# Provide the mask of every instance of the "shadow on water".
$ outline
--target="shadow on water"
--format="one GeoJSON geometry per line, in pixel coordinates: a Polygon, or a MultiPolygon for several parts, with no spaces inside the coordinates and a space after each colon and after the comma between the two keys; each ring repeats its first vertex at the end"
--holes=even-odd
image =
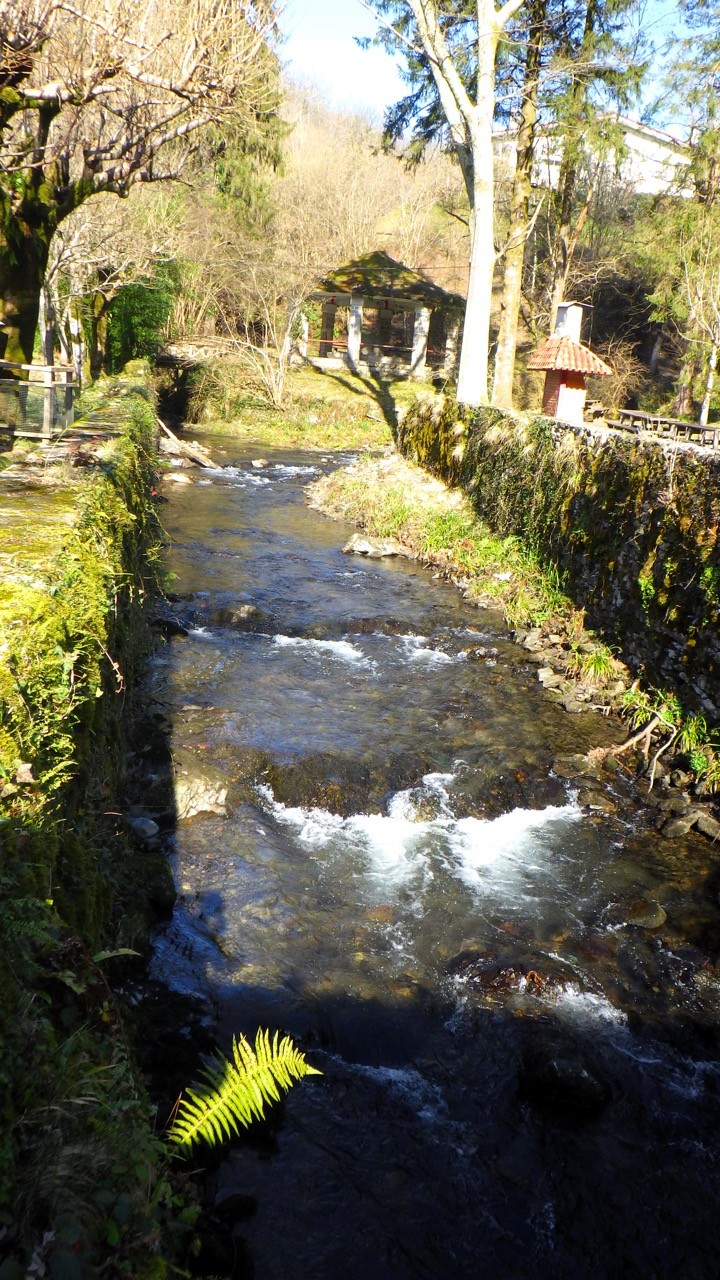
{"type": "Polygon", "coordinates": [[[584,749],[609,727],[590,717],[569,718],[548,704],[493,619],[467,608],[450,588],[405,565],[355,567],[336,550],[343,531],[297,504],[310,463],[281,453],[259,477],[239,455],[236,466],[169,505],[178,596],[170,620],[190,634],[168,637],[156,656],[150,696],[157,732],[138,777],[148,814],[161,813],[179,894],[174,916],[157,931],[150,985],[134,1006],[137,1040],[161,1115],[196,1073],[200,1053],[264,1025],[293,1035],[324,1074],[301,1083],[267,1122],[205,1164],[204,1248],[193,1273],[274,1280],[456,1280],[614,1280],[622,1276],[713,1280],[717,1276],[720,1112],[717,877],[707,874],[707,849],[688,840],[674,852],[632,812],[632,787],[613,779],[594,780],[610,805],[602,814],[550,773],[557,752],[584,749]],[[228,781],[227,811],[186,818],[176,811],[169,749],[206,779],[228,781]],[[484,659],[470,664],[463,656],[470,624],[478,626],[484,659]]]}

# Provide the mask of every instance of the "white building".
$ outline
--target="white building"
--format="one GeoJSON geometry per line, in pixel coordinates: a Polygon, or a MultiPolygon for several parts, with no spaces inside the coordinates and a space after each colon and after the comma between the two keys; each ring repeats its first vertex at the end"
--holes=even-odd
{"type": "MultiPolygon", "coordinates": [[[[653,195],[671,191],[679,195],[688,196],[692,193],[690,185],[682,176],[690,161],[691,151],[688,143],[680,141],[669,133],[623,116],[608,117],[621,130],[622,146],[605,157],[603,163],[609,174],[638,194],[653,195]]],[[[557,188],[563,149],[558,139],[550,132],[541,132],[536,140],[533,182],[535,186],[557,188]]],[[[515,138],[507,129],[495,133],[496,156],[512,174],[516,161],[515,138]]]]}

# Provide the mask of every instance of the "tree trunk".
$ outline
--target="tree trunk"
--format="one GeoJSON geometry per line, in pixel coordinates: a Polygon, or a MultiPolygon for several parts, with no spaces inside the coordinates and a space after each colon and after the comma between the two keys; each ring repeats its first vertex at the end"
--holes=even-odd
{"type": "Polygon", "coordinates": [[[492,141],[495,65],[498,33],[493,29],[482,34],[478,41],[478,67],[477,104],[472,129],[473,179],[473,210],[471,252],[467,300],[458,376],[457,401],[472,407],[488,403],[488,363],[492,293],[495,258],[494,235],[494,161],[492,141]]]}
{"type": "Polygon", "coordinates": [[[705,391],[699,417],[699,421],[701,425],[706,426],[709,418],[709,413],[712,395],[716,375],[718,360],[718,342],[716,337],[712,342],[710,351],[708,369],[707,373],[705,391]]]}
{"type": "Polygon", "coordinates": [[[679,377],[673,407],[673,415],[689,416],[693,409],[692,390],[697,368],[697,357],[689,351],[684,358],[679,377]]]}
{"type": "Polygon", "coordinates": [[[573,164],[568,167],[563,179],[560,225],[558,235],[559,244],[556,253],[551,292],[549,333],[553,334],[559,305],[565,300],[567,282],[576,247],[588,216],[592,200],[596,190],[599,173],[598,167],[588,186],[585,200],[576,217],[574,223],[571,222],[571,209],[577,181],[577,167],[573,164]]]}
{"type": "Polygon", "coordinates": [[[662,350],[662,346],[664,337],[664,329],[661,329],[654,341],[649,362],[649,371],[652,376],[656,376],[658,372],[662,350]]]}
{"type": "Polygon", "coordinates": [[[50,292],[44,284],[40,296],[39,320],[42,352],[44,364],[48,366],[54,365],[56,335],[57,331],[57,317],[53,300],[50,292]]]}
{"type": "Polygon", "coordinates": [[[513,386],[526,240],[529,232],[529,215],[534,155],[534,136],[537,113],[538,78],[542,51],[547,0],[534,0],[530,10],[530,29],[524,76],[523,101],[516,145],[516,165],[513,186],[510,226],[505,257],[500,323],[495,362],[492,404],[512,409],[513,386]]]}
{"type": "Polygon", "coordinates": [[[84,355],[84,340],[81,314],[80,313],[80,302],[76,300],[71,303],[69,319],[70,351],[70,361],[74,367],[78,383],[82,383],[83,377],[84,355]]]}
{"type": "Polygon", "coordinates": [[[0,358],[22,364],[30,364],[32,360],[39,317],[41,290],[48,258],[49,234],[45,237],[43,233],[33,234],[17,226],[9,227],[7,221],[0,231],[0,358]]]}
{"type": "Polygon", "coordinates": [[[90,350],[89,354],[90,376],[93,381],[101,375],[105,368],[107,349],[108,323],[109,302],[99,293],[95,293],[91,298],[90,350]]]}

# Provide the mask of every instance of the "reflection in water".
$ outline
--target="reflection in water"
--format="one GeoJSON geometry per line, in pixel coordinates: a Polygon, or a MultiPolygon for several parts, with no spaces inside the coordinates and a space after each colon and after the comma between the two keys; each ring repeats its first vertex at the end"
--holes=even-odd
{"type": "Polygon", "coordinates": [[[616,813],[581,804],[577,788],[552,775],[555,759],[612,739],[614,728],[598,717],[567,717],[538,690],[535,673],[489,615],[467,607],[455,591],[406,561],[363,562],[341,555],[343,529],[305,507],[301,488],[320,464],[279,454],[258,474],[238,449],[235,466],[202,477],[213,482],[171,500],[172,566],[189,636],[157,655],[153,697],[173,722],[173,749],[224,773],[230,789],[230,817],[205,814],[177,827],[174,862],[180,900],[173,920],[157,937],[154,970],[170,984],[198,994],[217,1015],[219,1036],[267,1023],[302,1036],[325,1077],[291,1095],[272,1159],[261,1147],[240,1145],[221,1169],[219,1195],[255,1195],[258,1211],[235,1229],[250,1242],[258,1277],[329,1280],[524,1278],[717,1277],[719,1075],[717,1065],[719,927],[716,898],[704,892],[709,846],[688,840],[676,848],[647,827],[620,777],[591,781],[616,813]],[[259,621],[251,631],[231,621],[240,605],[255,607],[259,621]],[[494,646],[488,662],[468,660],[479,641],[494,646]]]}

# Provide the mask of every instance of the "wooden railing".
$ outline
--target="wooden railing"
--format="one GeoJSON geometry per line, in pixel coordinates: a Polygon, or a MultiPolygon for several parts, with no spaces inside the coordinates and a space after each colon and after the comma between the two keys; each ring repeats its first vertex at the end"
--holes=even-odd
{"type": "Polygon", "coordinates": [[[12,430],[15,435],[49,439],[70,427],[74,420],[74,403],[79,384],[75,369],[70,366],[59,365],[49,366],[20,364],[15,362],[0,360],[0,425],[12,430]]]}
{"type": "Polygon", "coordinates": [[[659,438],[695,443],[720,452],[720,426],[705,426],[699,423],[661,416],[642,411],[624,409],[616,412],[616,417],[603,419],[608,427],[635,433],[646,431],[659,438]]]}

